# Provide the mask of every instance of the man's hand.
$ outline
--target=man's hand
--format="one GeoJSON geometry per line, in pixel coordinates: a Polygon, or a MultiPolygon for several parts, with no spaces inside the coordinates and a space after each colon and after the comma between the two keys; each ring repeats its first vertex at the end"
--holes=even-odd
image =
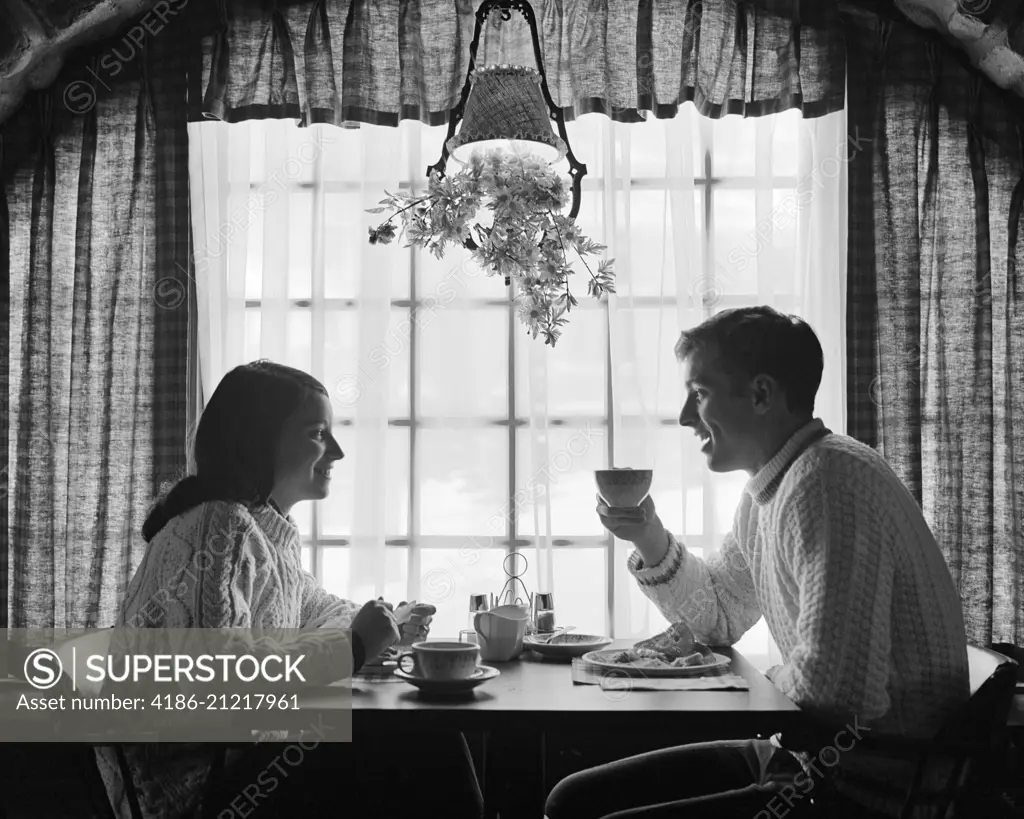
{"type": "Polygon", "coordinates": [[[400,640],[399,629],[391,610],[382,600],[371,600],[366,603],[355,616],[351,625],[352,631],[358,635],[364,648],[365,655],[368,660],[377,656],[400,640]]]}
{"type": "Polygon", "coordinates": [[[602,525],[618,538],[634,543],[640,552],[646,566],[650,568],[659,564],[666,554],[668,547],[667,533],[655,510],[654,500],[648,495],[638,507],[609,507],[598,494],[597,512],[602,525]]]}

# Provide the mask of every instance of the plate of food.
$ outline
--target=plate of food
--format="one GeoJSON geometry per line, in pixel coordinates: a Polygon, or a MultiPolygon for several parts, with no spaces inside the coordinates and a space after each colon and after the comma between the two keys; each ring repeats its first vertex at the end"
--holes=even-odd
{"type": "Polygon", "coordinates": [[[658,635],[637,642],[631,648],[595,650],[583,655],[583,660],[608,671],[614,671],[633,677],[686,677],[701,676],[710,672],[719,673],[730,665],[729,658],[713,653],[709,647],[695,640],[689,628],[684,623],[677,623],[658,635]]]}
{"type": "Polygon", "coordinates": [[[604,636],[566,632],[555,636],[549,639],[542,635],[529,635],[524,638],[523,644],[524,648],[530,650],[547,657],[572,659],[606,647],[613,641],[609,638],[604,636]]]}

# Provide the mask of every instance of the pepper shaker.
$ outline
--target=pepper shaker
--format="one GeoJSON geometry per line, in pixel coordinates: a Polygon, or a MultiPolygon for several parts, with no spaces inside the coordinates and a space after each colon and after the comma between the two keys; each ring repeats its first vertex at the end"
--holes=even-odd
{"type": "Polygon", "coordinates": [[[533,620],[537,633],[552,633],[555,629],[555,613],[554,608],[553,593],[549,592],[544,593],[539,592],[534,595],[533,604],[533,620]]]}

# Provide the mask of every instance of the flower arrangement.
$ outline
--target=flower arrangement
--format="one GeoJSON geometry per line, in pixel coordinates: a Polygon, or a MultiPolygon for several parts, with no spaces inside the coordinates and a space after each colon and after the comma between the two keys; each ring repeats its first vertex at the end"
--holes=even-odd
{"type": "Polygon", "coordinates": [[[545,344],[555,345],[567,315],[578,302],[570,292],[568,278],[573,272],[569,260],[569,250],[575,252],[589,273],[588,294],[596,298],[607,292],[614,292],[612,259],[599,260],[594,273],[584,256],[602,253],[606,248],[583,235],[573,220],[560,213],[568,197],[567,185],[548,163],[531,154],[510,154],[501,150],[475,151],[459,173],[446,177],[436,173],[430,176],[427,195],[389,194],[370,213],[392,212],[387,220],[369,231],[370,244],[388,244],[396,237],[398,219],[409,246],[429,249],[436,258],[442,258],[450,244],[467,246],[476,262],[491,275],[498,274],[515,281],[517,314],[535,338],[542,333],[545,344]],[[492,225],[472,224],[484,207],[494,215],[492,225]]]}

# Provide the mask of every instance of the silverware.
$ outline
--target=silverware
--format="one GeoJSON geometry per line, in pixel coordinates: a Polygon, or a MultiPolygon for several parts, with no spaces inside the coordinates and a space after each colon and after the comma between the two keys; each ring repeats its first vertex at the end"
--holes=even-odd
{"type": "Polygon", "coordinates": [[[549,634],[535,634],[532,638],[534,642],[545,643],[549,643],[556,637],[575,629],[574,625],[573,625],[558,628],[549,634]]]}

